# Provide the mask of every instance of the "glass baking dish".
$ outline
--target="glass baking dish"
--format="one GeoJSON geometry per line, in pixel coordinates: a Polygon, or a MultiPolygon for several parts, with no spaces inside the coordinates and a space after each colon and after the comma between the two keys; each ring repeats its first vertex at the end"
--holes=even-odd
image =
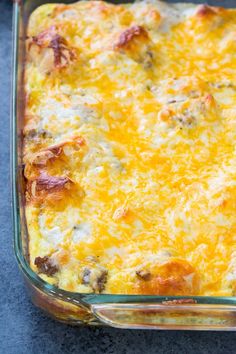
{"type": "MultiPolygon", "coordinates": [[[[13,27],[13,66],[12,89],[12,118],[11,122],[12,144],[11,154],[12,164],[13,209],[15,255],[22,271],[33,302],[36,305],[58,320],[75,325],[107,325],[120,328],[177,329],[202,330],[236,330],[236,297],[208,297],[200,296],[194,297],[164,296],[118,295],[86,294],[64,291],[46,282],[33,272],[29,265],[28,258],[27,235],[27,228],[24,211],[24,184],[22,154],[24,103],[24,85],[23,81],[24,59],[24,44],[26,25],[30,14],[37,7],[47,2],[59,3],[59,0],[15,0],[14,4],[13,27]]],[[[234,0],[212,0],[208,4],[234,7],[234,0]]],[[[73,3],[69,0],[64,0],[63,3],[73,3]]],[[[201,3],[201,1],[192,1],[196,3],[201,3]]],[[[118,3],[123,1],[112,1],[118,3]]]]}

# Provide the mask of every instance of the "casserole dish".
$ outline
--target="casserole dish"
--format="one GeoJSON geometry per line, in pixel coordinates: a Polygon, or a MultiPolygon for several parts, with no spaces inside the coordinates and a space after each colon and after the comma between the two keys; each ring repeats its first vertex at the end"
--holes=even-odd
{"type": "Polygon", "coordinates": [[[158,296],[94,294],[78,293],[62,290],[48,283],[38,276],[29,266],[29,257],[27,227],[25,220],[24,196],[25,184],[23,176],[22,147],[22,139],[24,108],[24,84],[23,79],[25,55],[24,50],[26,34],[25,30],[28,19],[33,10],[43,2],[24,1],[15,3],[14,18],[14,63],[12,116],[13,146],[12,156],[13,162],[13,192],[15,236],[15,249],[18,261],[22,269],[32,296],[33,302],[53,316],[62,321],[75,324],[84,323],[92,323],[96,324],[103,323],[118,327],[129,328],[210,329],[233,329],[235,324],[234,307],[235,299],[230,297],[182,296],[158,296]]]}

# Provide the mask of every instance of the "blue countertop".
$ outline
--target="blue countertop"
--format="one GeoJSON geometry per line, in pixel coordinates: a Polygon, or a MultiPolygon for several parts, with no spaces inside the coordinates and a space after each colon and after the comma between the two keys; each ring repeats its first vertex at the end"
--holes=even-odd
{"type": "Polygon", "coordinates": [[[11,25],[12,9],[11,0],[0,0],[0,136],[0,237],[0,277],[1,281],[0,292],[0,353],[7,354],[15,353],[20,354],[54,353],[58,354],[62,353],[121,354],[127,353],[132,354],[173,353],[184,354],[199,353],[203,354],[212,353],[235,353],[236,334],[232,332],[215,332],[159,331],[121,330],[109,328],[77,328],[58,323],[47,317],[39,310],[32,305],[26,292],[21,275],[14,258],[12,228],[11,221],[9,156],[10,92],[11,52],[11,25]]]}

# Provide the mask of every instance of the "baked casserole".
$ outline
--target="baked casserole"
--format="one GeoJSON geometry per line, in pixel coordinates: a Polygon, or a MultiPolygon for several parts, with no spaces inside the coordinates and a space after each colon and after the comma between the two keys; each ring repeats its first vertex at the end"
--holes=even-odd
{"type": "Polygon", "coordinates": [[[87,293],[231,296],[236,293],[236,82],[236,10],[192,4],[169,4],[154,0],[117,5],[99,1],[81,1],[70,5],[48,4],[39,7],[31,15],[28,26],[25,78],[24,172],[26,180],[26,214],[29,237],[30,266],[46,281],[68,291],[87,293]]]}

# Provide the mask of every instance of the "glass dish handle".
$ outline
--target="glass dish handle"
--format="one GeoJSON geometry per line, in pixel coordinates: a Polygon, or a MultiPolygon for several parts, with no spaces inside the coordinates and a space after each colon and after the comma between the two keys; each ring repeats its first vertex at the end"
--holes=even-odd
{"type": "Polygon", "coordinates": [[[91,305],[92,312],[101,322],[112,327],[136,329],[180,329],[219,330],[226,329],[231,330],[236,328],[236,306],[222,305],[221,306],[198,304],[178,304],[178,305],[154,303],[148,304],[136,303],[128,304],[108,303],[106,304],[97,304],[91,305]]]}

